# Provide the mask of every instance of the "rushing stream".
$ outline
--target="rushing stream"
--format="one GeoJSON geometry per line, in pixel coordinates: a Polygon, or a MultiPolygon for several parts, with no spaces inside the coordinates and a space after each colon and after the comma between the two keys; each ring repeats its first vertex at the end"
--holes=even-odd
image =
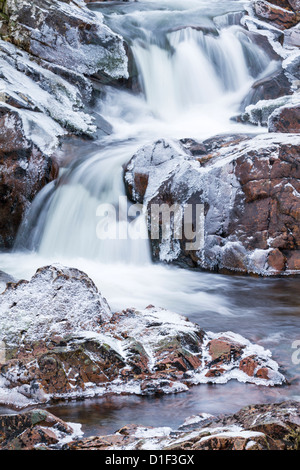
{"type": "MultiPolygon", "coordinates": [[[[103,12],[107,24],[125,38],[131,49],[137,73],[136,92],[108,87],[98,109],[101,114],[113,127],[112,134],[99,140],[96,147],[82,146],[80,158],[73,159],[62,171],[58,184],[50,184],[38,195],[21,229],[13,253],[0,254],[1,269],[18,278],[30,278],[38,267],[54,262],[80,268],[92,278],[113,309],[144,307],[151,304],[173,310],[200,324],[203,329],[217,332],[231,330],[270,349],[290,383],[278,388],[266,388],[232,381],[225,385],[202,385],[182,394],[160,398],[124,397],[109,397],[51,407],[51,411],[66,420],[83,423],[86,435],[115,431],[123,425],[133,422],[141,424],[175,426],[180,424],[187,416],[202,412],[217,413],[232,412],[247,404],[296,398],[300,399],[299,386],[299,366],[293,358],[293,343],[300,338],[299,320],[300,312],[299,280],[294,278],[268,279],[212,274],[152,263],[147,239],[100,239],[96,235],[99,205],[108,203],[118,207],[119,197],[125,195],[121,168],[141,146],[162,137],[177,138],[191,137],[202,140],[220,133],[252,132],[257,133],[265,130],[235,123],[231,118],[239,113],[240,105],[254,81],[276,69],[277,65],[238,24],[246,2],[235,1],[175,0],[147,0],[143,2],[92,5],[93,10],[103,12]]],[[[119,225],[127,227],[127,206],[120,208],[119,225]]]]}

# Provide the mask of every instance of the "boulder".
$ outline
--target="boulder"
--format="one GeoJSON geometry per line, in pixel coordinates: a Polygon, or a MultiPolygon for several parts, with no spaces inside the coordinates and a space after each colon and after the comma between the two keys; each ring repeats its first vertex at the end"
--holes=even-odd
{"type": "Polygon", "coordinates": [[[4,415],[0,416],[0,450],[34,450],[38,448],[49,449],[55,447],[58,443],[64,439],[70,440],[74,439],[75,435],[74,429],[71,425],[66,423],[45,410],[34,409],[25,413],[4,415]]]}
{"type": "Polygon", "coordinates": [[[253,3],[254,13],[255,11],[256,16],[264,21],[269,22],[274,25],[278,28],[282,30],[295,26],[298,22],[299,18],[296,12],[291,9],[286,9],[287,6],[285,2],[276,2],[276,4],[263,0],[255,0],[253,3]],[[283,6],[278,6],[277,3],[283,4],[283,6]]]}
{"type": "Polygon", "coordinates": [[[291,95],[293,94],[290,81],[287,78],[283,70],[280,70],[275,72],[269,76],[262,79],[257,80],[252,86],[249,92],[242,102],[241,107],[244,111],[247,106],[256,104],[262,100],[274,100],[281,97],[291,95]]]}
{"type": "Polygon", "coordinates": [[[270,352],[240,336],[229,332],[221,333],[205,332],[196,324],[173,312],[151,306],[142,311],[131,309],[112,313],[106,302],[87,275],[75,269],[54,265],[39,269],[31,280],[8,284],[6,289],[0,296],[0,340],[3,347],[1,353],[0,404],[22,407],[57,400],[88,397],[116,393],[135,393],[139,395],[158,395],[186,391],[191,386],[203,383],[224,383],[232,379],[268,386],[283,384],[285,380],[276,362],[272,360],[270,352]],[[251,354],[257,364],[251,375],[242,371],[241,364],[251,354]],[[260,377],[258,371],[264,368],[266,373],[260,377]]]}
{"type": "Polygon", "coordinates": [[[293,133],[300,133],[300,105],[296,105],[294,106],[284,106],[279,108],[272,113],[269,118],[268,123],[268,128],[270,132],[293,133]]]}
{"type": "Polygon", "coordinates": [[[294,267],[299,265],[299,212],[300,208],[299,189],[299,136],[290,134],[264,134],[254,137],[245,135],[231,136],[218,136],[201,143],[201,155],[193,153],[191,145],[183,142],[161,140],[141,148],[124,168],[124,179],[128,195],[133,202],[143,203],[147,211],[149,235],[154,260],[224,272],[233,271],[263,275],[293,274],[299,271],[294,267]],[[202,144],[207,148],[204,156],[202,144]]]}
{"type": "Polygon", "coordinates": [[[9,105],[0,105],[0,196],[1,200],[0,219],[0,247],[6,249],[12,247],[14,241],[19,227],[27,210],[37,193],[48,183],[56,178],[58,174],[58,169],[55,161],[45,154],[30,140],[26,137],[24,129],[28,121],[23,121],[21,116],[17,109],[9,105]]]}
{"type": "Polygon", "coordinates": [[[0,32],[3,38],[12,42],[34,56],[54,64],[87,76],[94,76],[107,83],[114,80],[128,77],[127,64],[127,57],[123,40],[120,36],[112,32],[103,22],[103,16],[99,13],[94,13],[86,8],[85,3],[81,1],[35,0],[29,3],[22,0],[6,0],[2,5],[2,26],[0,32]]]}

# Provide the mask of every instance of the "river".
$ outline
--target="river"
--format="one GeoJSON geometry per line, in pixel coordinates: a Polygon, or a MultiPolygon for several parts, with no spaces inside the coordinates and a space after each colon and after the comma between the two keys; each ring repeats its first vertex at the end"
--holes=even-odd
{"type": "MultiPolygon", "coordinates": [[[[280,401],[291,398],[299,400],[300,366],[297,362],[295,341],[300,340],[300,299],[298,278],[267,278],[209,273],[152,263],[148,240],[114,239],[100,240],[96,235],[98,205],[108,203],[118,206],[120,196],[125,194],[121,168],[141,146],[160,138],[193,138],[202,140],[217,134],[242,132],[261,133],[266,129],[239,124],[231,118],[240,112],[240,105],[254,81],[275,70],[278,65],[238,24],[246,3],[241,1],[169,0],[94,4],[90,8],[102,13],[107,24],[125,38],[131,49],[136,69],[135,91],[107,86],[103,88],[96,110],[112,125],[113,132],[92,145],[88,144],[76,148],[76,158],[64,155],[68,164],[62,168],[58,184],[51,184],[42,190],[33,203],[27,218],[21,228],[13,252],[0,254],[1,269],[17,278],[29,279],[38,267],[55,262],[82,269],[93,279],[113,310],[131,307],[144,308],[149,304],[169,309],[186,316],[207,331],[233,331],[271,350],[288,381],[285,386],[270,388],[232,381],[224,385],[201,385],[181,394],[161,397],[114,396],[50,406],[49,410],[66,421],[81,422],[86,435],[110,433],[129,423],[176,427],[188,416],[203,412],[215,414],[233,412],[248,404],[280,401]]],[[[127,223],[121,210],[120,224],[127,223]]]]}

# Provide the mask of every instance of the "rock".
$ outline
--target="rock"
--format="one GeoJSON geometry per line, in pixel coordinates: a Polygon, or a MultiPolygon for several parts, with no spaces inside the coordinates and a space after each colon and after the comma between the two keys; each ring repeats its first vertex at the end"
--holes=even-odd
{"type": "Polygon", "coordinates": [[[35,56],[46,61],[87,76],[94,76],[106,82],[128,77],[127,64],[127,57],[122,37],[112,32],[104,23],[102,15],[94,13],[86,8],[84,2],[78,1],[62,1],[36,0],[29,3],[22,0],[7,0],[2,7],[2,13],[8,19],[3,22],[0,34],[6,39],[35,56]]]}
{"type": "Polygon", "coordinates": [[[300,47],[300,27],[299,22],[297,25],[289,29],[284,31],[284,44],[283,42],[284,47],[300,47]]]}
{"type": "Polygon", "coordinates": [[[251,124],[260,126],[267,127],[271,115],[275,112],[280,108],[284,107],[297,106],[300,102],[300,98],[297,93],[290,95],[285,95],[278,98],[272,99],[260,100],[255,104],[247,105],[243,114],[236,119],[240,122],[246,122],[251,124]]]}
{"type": "Polygon", "coordinates": [[[300,0],[288,0],[289,5],[290,5],[295,12],[299,12],[300,10],[300,0]]]}
{"type": "Polygon", "coordinates": [[[9,106],[0,105],[0,196],[1,200],[0,219],[0,248],[11,248],[15,239],[18,229],[24,216],[36,194],[48,183],[56,178],[58,174],[58,168],[54,161],[49,157],[43,154],[37,146],[25,136],[24,125],[26,125],[16,108],[9,106]]]}
{"type": "Polygon", "coordinates": [[[187,419],[185,423],[175,430],[167,427],[154,428],[138,425],[130,425],[109,436],[90,437],[71,442],[63,448],[67,450],[112,450],[116,448],[124,450],[147,450],[169,452],[177,451],[188,452],[199,450],[299,450],[300,412],[300,402],[287,401],[282,403],[255,405],[248,406],[234,414],[216,417],[204,414],[187,419]]]}
{"type": "MultiPolygon", "coordinates": [[[[92,117],[86,113],[84,107],[92,98],[93,89],[90,81],[78,73],[71,76],[71,72],[64,73],[61,67],[52,67],[44,61],[38,64],[37,59],[7,42],[0,40],[0,53],[1,75],[0,80],[2,92],[0,96],[0,100],[18,109],[24,120],[31,115],[31,120],[35,120],[35,126],[39,128],[37,133],[46,135],[43,149],[45,153],[47,148],[54,150],[59,142],[57,138],[65,135],[66,131],[81,135],[90,136],[96,131],[96,126],[92,117]]],[[[32,126],[28,126],[28,134],[30,130],[32,126]]],[[[43,139],[39,138],[40,146],[43,139]]]]}
{"type": "Polygon", "coordinates": [[[294,133],[300,133],[300,105],[293,106],[284,106],[277,109],[270,115],[268,122],[268,126],[269,132],[294,133]]]}
{"type": "Polygon", "coordinates": [[[270,22],[280,29],[283,30],[294,26],[298,23],[299,19],[296,13],[293,11],[280,6],[278,6],[264,0],[256,0],[253,4],[254,10],[257,17],[265,21],[270,22]]]}
{"type": "Polygon", "coordinates": [[[277,364],[271,358],[271,353],[241,337],[229,332],[220,334],[203,331],[200,326],[173,312],[149,306],[143,311],[129,309],[112,314],[106,302],[87,275],[76,269],[53,265],[39,269],[30,281],[20,281],[15,284],[8,284],[6,290],[0,296],[0,341],[6,346],[1,355],[0,404],[25,406],[57,400],[88,397],[114,393],[135,393],[141,395],[158,395],[186,391],[191,386],[202,383],[225,383],[233,377],[239,380],[270,386],[285,382],[277,364]],[[251,377],[241,370],[239,362],[252,353],[259,370],[265,368],[267,373],[260,376],[254,373],[251,377]]]}
{"type": "Polygon", "coordinates": [[[300,54],[296,54],[283,61],[283,67],[285,70],[287,75],[288,75],[292,78],[290,79],[300,80],[300,54]]]}
{"type": "Polygon", "coordinates": [[[255,137],[245,136],[216,137],[202,143],[206,148],[207,154],[196,156],[180,142],[162,140],[144,147],[134,155],[124,170],[124,179],[129,197],[135,202],[142,203],[147,207],[149,235],[154,259],[180,265],[224,272],[231,271],[272,275],[298,273],[293,268],[299,264],[299,229],[298,225],[300,205],[299,196],[299,137],[280,134],[268,134],[255,137]],[[187,208],[195,214],[188,218],[187,208]],[[185,221],[191,220],[193,231],[185,221]],[[136,184],[143,178],[144,184],[136,184]],[[198,220],[195,215],[198,209],[198,220]]]}
{"type": "Polygon", "coordinates": [[[30,282],[22,280],[15,284],[8,284],[7,288],[1,295],[0,313],[1,323],[1,339],[4,340],[8,349],[18,347],[22,344],[38,342],[43,340],[48,336],[64,336],[70,332],[74,334],[87,329],[91,330],[95,329],[110,317],[111,313],[108,304],[98,291],[91,279],[84,273],[76,269],[66,268],[59,265],[41,267],[32,278],[30,282]],[[13,323],[15,326],[14,331],[10,333],[13,323]],[[42,308],[44,315],[38,315],[42,308]],[[21,320],[24,313],[25,318],[21,320]]]}
{"type": "Polygon", "coordinates": [[[0,416],[0,450],[32,450],[41,447],[49,449],[67,437],[71,440],[74,436],[74,428],[45,410],[34,409],[25,413],[5,415],[0,416]]]}
{"type": "Polygon", "coordinates": [[[255,104],[262,100],[273,100],[285,96],[294,94],[291,88],[291,84],[287,78],[283,70],[279,70],[272,74],[272,75],[256,81],[252,86],[248,94],[242,102],[241,107],[244,111],[247,106],[255,104]]]}

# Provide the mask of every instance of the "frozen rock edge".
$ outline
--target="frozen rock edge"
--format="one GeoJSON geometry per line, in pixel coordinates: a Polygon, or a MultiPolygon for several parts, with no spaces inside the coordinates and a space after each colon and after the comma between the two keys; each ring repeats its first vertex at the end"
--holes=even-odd
{"type": "Polygon", "coordinates": [[[19,408],[55,400],[63,400],[99,396],[109,393],[146,395],[175,393],[188,390],[190,386],[205,383],[225,383],[231,379],[267,386],[280,385],[286,381],[272,357],[271,352],[232,332],[205,332],[200,327],[179,314],[151,306],[142,311],[128,309],[121,312],[111,312],[109,306],[92,281],[86,274],[78,270],[57,265],[39,268],[30,281],[20,281],[16,283],[9,283],[0,298],[0,361],[1,365],[0,388],[0,403],[19,408]]]}

